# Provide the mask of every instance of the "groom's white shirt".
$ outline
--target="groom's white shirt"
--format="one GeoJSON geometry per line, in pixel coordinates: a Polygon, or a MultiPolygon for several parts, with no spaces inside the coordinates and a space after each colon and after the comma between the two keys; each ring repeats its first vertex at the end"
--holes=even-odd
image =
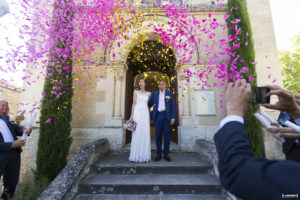
{"type": "Polygon", "coordinates": [[[165,97],[164,99],[165,95],[165,91],[163,92],[159,91],[159,98],[158,109],[159,113],[160,111],[164,111],[165,109],[165,97]]]}
{"type": "Polygon", "coordinates": [[[7,125],[4,120],[0,119],[0,130],[2,131],[0,131],[2,134],[4,141],[5,142],[14,142],[14,139],[7,125]]]}

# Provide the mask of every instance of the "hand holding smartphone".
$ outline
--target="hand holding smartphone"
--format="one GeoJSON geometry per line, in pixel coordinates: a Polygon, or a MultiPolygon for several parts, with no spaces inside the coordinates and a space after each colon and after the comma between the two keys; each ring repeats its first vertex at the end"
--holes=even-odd
{"type": "Polygon", "coordinates": [[[266,95],[270,92],[270,89],[266,87],[252,87],[252,94],[250,98],[249,103],[258,104],[269,104],[270,102],[270,96],[266,95]]]}

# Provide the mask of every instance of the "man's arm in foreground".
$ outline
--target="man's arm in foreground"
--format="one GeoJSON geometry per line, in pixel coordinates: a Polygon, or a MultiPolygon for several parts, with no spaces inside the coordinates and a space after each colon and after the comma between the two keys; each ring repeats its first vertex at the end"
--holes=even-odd
{"type": "Polygon", "coordinates": [[[221,181],[225,188],[237,196],[246,200],[249,199],[281,199],[283,194],[296,194],[300,195],[300,164],[292,161],[273,161],[255,157],[251,151],[249,141],[246,134],[244,126],[242,121],[244,110],[247,104],[251,94],[251,89],[250,85],[238,80],[234,86],[232,83],[229,84],[228,89],[225,95],[225,101],[227,117],[221,122],[221,128],[216,134],[214,138],[219,158],[219,169],[221,181]],[[233,114],[242,120],[227,120],[225,119],[232,118],[233,114]],[[227,123],[222,123],[224,120],[227,123]]]}
{"type": "Polygon", "coordinates": [[[300,195],[300,164],[292,161],[273,161],[255,157],[251,151],[249,141],[242,123],[233,121],[226,124],[217,132],[214,138],[219,157],[219,165],[220,179],[225,188],[232,193],[243,199],[281,199],[281,194],[296,194],[300,195]]]}

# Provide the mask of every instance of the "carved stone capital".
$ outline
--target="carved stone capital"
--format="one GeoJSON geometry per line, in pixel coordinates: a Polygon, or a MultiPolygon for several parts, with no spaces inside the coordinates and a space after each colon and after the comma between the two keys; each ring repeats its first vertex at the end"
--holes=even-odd
{"type": "Polygon", "coordinates": [[[124,70],[125,72],[124,68],[118,68],[114,69],[114,78],[115,80],[119,80],[122,81],[124,77],[124,70]]]}

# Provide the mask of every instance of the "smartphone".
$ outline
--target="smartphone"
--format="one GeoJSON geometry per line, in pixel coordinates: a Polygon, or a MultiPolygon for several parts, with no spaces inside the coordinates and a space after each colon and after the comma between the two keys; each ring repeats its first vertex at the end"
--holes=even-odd
{"type": "Polygon", "coordinates": [[[21,114],[20,113],[21,116],[25,114],[26,110],[23,110],[21,114]]]}
{"type": "Polygon", "coordinates": [[[250,98],[249,103],[260,104],[269,104],[270,102],[270,96],[267,96],[267,95],[270,91],[270,89],[265,87],[252,87],[252,94],[250,98]]]}

